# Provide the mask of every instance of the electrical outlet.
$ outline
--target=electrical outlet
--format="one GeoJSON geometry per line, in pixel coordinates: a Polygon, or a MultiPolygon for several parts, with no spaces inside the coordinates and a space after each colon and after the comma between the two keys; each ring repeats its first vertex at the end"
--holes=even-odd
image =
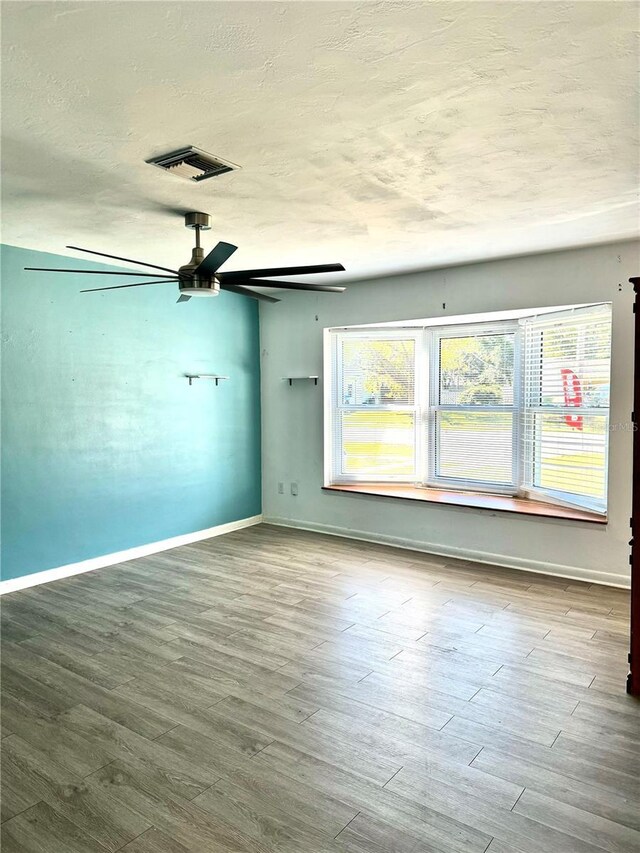
{"type": "Polygon", "coordinates": [[[278,494],[284,494],[284,484],[283,482],[279,482],[277,492],[278,490],[278,494]]]}
{"type": "Polygon", "coordinates": [[[291,495],[293,496],[297,496],[298,494],[298,485],[296,482],[292,482],[291,485],[291,495]]]}

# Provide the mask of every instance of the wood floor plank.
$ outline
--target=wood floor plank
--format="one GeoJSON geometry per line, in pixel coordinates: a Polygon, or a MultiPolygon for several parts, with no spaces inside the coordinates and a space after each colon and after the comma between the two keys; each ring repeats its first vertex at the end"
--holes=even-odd
{"type": "Polygon", "coordinates": [[[346,632],[339,635],[339,639],[332,641],[324,641],[302,654],[295,655],[295,662],[312,664],[321,661],[330,661],[335,668],[337,663],[349,664],[354,667],[370,671],[379,666],[383,668],[403,650],[401,646],[395,645],[384,647],[377,643],[370,643],[345,636],[346,632]]]}
{"type": "Polygon", "coordinates": [[[253,687],[263,693],[274,695],[281,695],[299,684],[300,679],[281,670],[271,671],[261,679],[255,676],[242,676],[217,666],[217,659],[211,658],[208,663],[193,658],[183,657],[170,664],[167,669],[172,672],[186,676],[218,691],[230,693],[237,689],[249,689],[253,687]]]}
{"type": "Polygon", "coordinates": [[[251,798],[243,797],[243,790],[228,784],[222,787],[218,784],[210,788],[194,800],[194,804],[215,817],[232,825],[239,831],[253,839],[267,849],[275,851],[290,850],[308,851],[308,853],[338,853],[339,847],[333,844],[333,840],[297,820],[295,815],[283,813],[274,807],[269,808],[251,798]]]}
{"type": "Polygon", "coordinates": [[[638,734],[637,714],[640,710],[640,701],[636,698],[629,696],[623,698],[629,701],[623,701],[613,706],[599,702],[596,697],[580,698],[572,714],[574,718],[602,726],[606,726],[617,733],[622,734],[627,734],[632,737],[638,734]]]}
{"type": "Polygon", "coordinates": [[[372,781],[382,785],[396,773],[402,765],[398,753],[392,756],[382,755],[373,748],[364,748],[359,744],[354,744],[348,732],[342,732],[325,727],[312,725],[313,717],[293,727],[286,718],[264,710],[250,702],[236,699],[229,699],[225,701],[230,704],[223,708],[222,703],[208,712],[221,726],[225,720],[228,726],[234,723],[246,727],[247,731],[254,731],[264,735],[265,740],[276,741],[297,748],[301,748],[313,755],[329,762],[338,760],[347,764],[352,772],[372,781]]]}
{"type": "Polygon", "coordinates": [[[353,719],[348,715],[340,714],[322,709],[302,723],[304,729],[330,733],[343,740],[353,744],[362,750],[385,759],[403,768],[421,769],[432,765],[441,767],[444,774],[455,776],[458,770],[464,774],[468,769],[445,760],[445,756],[457,754],[456,745],[449,751],[453,743],[438,731],[433,732],[424,728],[422,736],[417,740],[410,741],[389,730],[382,730],[379,725],[367,725],[364,715],[356,715],[353,719]]]}
{"type": "Polygon", "coordinates": [[[1,617],[1,622],[0,633],[3,642],[10,642],[19,643],[31,638],[36,634],[37,628],[35,627],[28,629],[15,620],[11,619],[8,613],[3,610],[1,617]]]}
{"type": "Polygon", "coordinates": [[[602,748],[607,747],[616,752],[629,753],[631,757],[640,757],[640,730],[626,725],[616,730],[607,724],[601,725],[591,721],[582,719],[576,716],[571,716],[564,725],[561,736],[581,741],[585,744],[596,743],[602,748]]]}
{"type": "Polygon", "coordinates": [[[247,799],[259,806],[262,813],[276,813],[282,818],[288,816],[289,820],[304,824],[308,829],[318,829],[328,838],[335,838],[338,834],[357,814],[357,810],[301,782],[271,771],[268,767],[253,762],[252,766],[245,768],[236,768],[231,776],[221,778],[214,787],[233,793],[238,800],[247,799]]]}
{"type": "Polygon", "coordinates": [[[112,759],[111,754],[94,741],[87,740],[80,734],[64,725],[64,716],[59,713],[44,714],[25,703],[6,695],[3,698],[3,719],[8,716],[14,733],[37,748],[49,758],[73,773],[82,777],[109,763],[112,759]]]}
{"type": "Polygon", "coordinates": [[[542,719],[547,721],[551,727],[559,723],[561,727],[575,711],[579,703],[576,699],[576,692],[572,690],[566,698],[555,691],[544,692],[532,690],[520,692],[516,689],[509,689],[509,686],[494,686],[493,681],[488,681],[489,687],[483,687],[470,699],[471,703],[489,710],[506,706],[520,709],[522,713],[532,712],[536,711],[543,715],[542,719]]]}
{"type": "Polygon", "coordinates": [[[575,738],[572,732],[561,732],[552,747],[552,751],[566,759],[575,759],[588,754],[589,761],[600,766],[612,769],[625,774],[632,772],[637,760],[637,751],[628,752],[621,749],[619,745],[628,743],[625,739],[617,739],[613,737],[605,738],[604,742],[587,740],[575,738]]]}
{"type": "MultiPolygon", "coordinates": [[[[481,703],[465,702],[451,698],[438,698],[436,701],[432,695],[427,701],[437,703],[437,707],[453,716],[460,717],[466,720],[496,727],[503,731],[523,736],[530,740],[550,747],[555,741],[561,730],[560,718],[535,708],[518,707],[516,703],[502,704],[497,703],[495,708],[486,708],[481,703]]],[[[420,701],[412,684],[412,691],[416,703],[420,701]]],[[[451,721],[442,724],[451,727],[451,721]]]]}
{"type": "Polygon", "coordinates": [[[285,672],[289,659],[282,657],[274,657],[265,652],[262,664],[258,663],[247,656],[229,653],[221,646],[214,643],[198,642],[182,638],[177,638],[168,644],[169,648],[181,657],[212,664],[232,675],[236,675],[245,679],[269,679],[272,672],[277,669],[285,672]]]}
{"type": "Polygon", "coordinates": [[[357,809],[346,805],[330,794],[326,794],[298,779],[292,778],[241,754],[219,740],[218,731],[214,728],[204,733],[184,726],[179,726],[163,737],[164,742],[186,759],[200,761],[204,758],[208,764],[221,778],[214,784],[219,788],[226,788],[228,783],[241,788],[245,796],[256,802],[263,801],[265,808],[289,811],[296,819],[333,837],[356,815],[357,809]]]}
{"type": "Polygon", "coordinates": [[[478,754],[471,765],[482,769],[487,773],[505,779],[559,801],[630,828],[640,831],[640,811],[637,798],[613,791],[593,779],[588,783],[575,778],[570,778],[560,772],[543,767],[535,763],[535,754],[530,760],[486,748],[478,754]]]}
{"type": "Polygon", "coordinates": [[[402,716],[402,706],[394,707],[394,711],[384,710],[367,703],[366,698],[357,692],[338,689],[330,690],[304,684],[290,691],[288,695],[302,698],[319,705],[334,716],[345,717],[352,726],[372,727],[398,740],[410,743],[449,757],[453,760],[465,765],[469,764],[481,749],[481,745],[473,745],[455,737],[451,737],[440,730],[443,720],[449,719],[448,715],[439,714],[434,718],[428,717],[436,726],[427,725],[410,718],[402,716]]]}
{"type": "Polygon", "coordinates": [[[129,672],[117,669],[104,662],[96,655],[88,656],[89,655],[79,656],[72,648],[48,638],[38,636],[28,640],[21,644],[24,647],[46,659],[51,661],[84,678],[107,689],[111,689],[125,682],[133,677],[129,672]]]}
{"type": "MultiPolygon", "coordinates": [[[[2,701],[4,706],[7,697],[21,703],[36,713],[46,717],[71,707],[74,700],[54,684],[45,684],[40,679],[31,677],[28,673],[21,671],[20,667],[13,667],[10,661],[3,653],[2,671],[2,701]]],[[[7,648],[5,643],[3,651],[7,648]]]]}
{"type": "Polygon", "coordinates": [[[336,838],[342,849],[346,849],[351,853],[386,853],[392,849],[396,853],[414,853],[418,845],[422,853],[437,853],[436,848],[406,832],[364,813],[359,813],[342,831],[336,838]]]}
{"type": "Polygon", "coordinates": [[[218,687],[195,679],[186,674],[172,671],[160,673],[157,677],[149,676],[131,679],[114,690],[115,694],[124,696],[137,703],[176,723],[180,721],[183,715],[214,705],[227,695],[227,691],[218,687]]]}
{"type": "Polygon", "coordinates": [[[241,689],[235,690],[227,697],[217,704],[216,710],[222,712],[228,709],[233,700],[241,700],[252,704],[264,712],[268,712],[296,723],[302,722],[311,716],[320,709],[320,705],[312,699],[308,701],[296,694],[297,687],[283,694],[276,696],[261,693],[256,690],[249,690],[241,689]]]}
{"type": "Polygon", "coordinates": [[[550,749],[528,740],[493,727],[472,722],[455,716],[443,729],[443,733],[447,733],[486,747],[531,760],[536,764],[564,775],[570,780],[574,778],[618,791],[625,795],[640,796],[640,784],[629,771],[630,765],[621,761],[619,756],[612,756],[608,750],[599,750],[591,744],[587,750],[584,744],[574,741],[568,742],[566,750],[556,748],[557,743],[550,749]]]}
{"type": "Polygon", "coordinates": [[[115,697],[113,693],[99,686],[55,663],[44,659],[22,647],[12,647],[8,653],[5,646],[3,657],[4,664],[13,667],[13,672],[20,677],[20,673],[29,675],[34,680],[67,697],[67,707],[77,704],[83,704],[106,716],[111,716],[114,720],[144,736],[155,737],[172,727],[173,722],[123,697],[115,697]]]}
{"type": "Polygon", "coordinates": [[[43,800],[43,792],[48,785],[65,786],[78,782],[79,778],[44,754],[38,754],[36,750],[16,735],[12,735],[2,741],[2,768],[3,786],[2,809],[2,821],[43,800]]]}
{"type": "Polygon", "coordinates": [[[387,671],[382,672],[379,667],[357,684],[356,688],[364,693],[379,694],[397,700],[403,699],[408,702],[427,702],[433,707],[452,714],[452,708],[459,708],[458,701],[468,702],[484,684],[480,677],[474,682],[467,675],[458,677],[444,666],[422,668],[418,666],[410,670],[396,671],[391,674],[387,671]]]}
{"type": "Polygon", "coordinates": [[[171,745],[179,732],[186,728],[189,733],[197,732],[209,737],[214,737],[217,742],[223,744],[229,749],[249,757],[259,752],[274,739],[273,728],[278,729],[278,724],[274,722],[273,726],[269,731],[265,731],[259,727],[238,719],[232,715],[216,712],[216,705],[209,709],[199,711],[184,718],[179,726],[157,739],[158,743],[171,745]]]}
{"type": "Polygon", "coordinates": [[[636,830],[562,802],[533,790],[527,789],[514,808],[517,813],[526,815],[544,824],[583,839],[611,853],[636,853],[640,847],[640,832],[636,830]]]}
{"type": "Polygon", "coordinates": [[[19,601],[20,592],[9,596],[3,596],[3,612],[8,614],[13,622],[21,626],[29,636],[47,636],[57,639],[63,637],[66,644],[73,645],[78,654],[87,654],[106,649],[107,645],[103,640],[79,630],[77,624],[72,617],[63,618],[56,615],[54,606],[49,610],[44,607],[37,608],[20,606],[19,601]]]}
{"type": "Polygon", "coordinates": [[[426,760],[420,761],[413,757],[396,775],[389,784],[389,789],[402,794],[405,791],[423,791],[428,798],[429,792],[442,783],[455,786],[459,790],[496,805],[512,809],[525,788],[519,784],[497,778],[486,772],[477,772],[479,767],[473,764],[464,767],[430,757],[426,760]]]}
{"type": "Polygon", "coordinates": [[[217,853],[272,853],[265,846],[241,832],[225,821],[218,819],[190,801],[168,792],[162,787],[158,787],[154,778],[148,776],[142,768],[133,769],[124,761],[117,761],[93,774],[92,779],[118,801],[127,804],[132,810],[153,822],[153,826],[171,839],[194,853],[211,850],[217,853]]]}
{"type": "Polygon", "coordinates": [[[122,853],[191,853],[191,849],[185,846],[165,833],[160,831],[155,827],[150,828],[121,849],[122,853]]]}
{"type": "Polygon", "coordinates": [[[59,814],[46,803],[40,802],[8,821],[2,825],[2,850],[6,853],[51,853],[51,851],[64,851],[64,853],[104,853],[107,849],[68,820],[59,814]]]}
{"type": "Polygon", "coordinates": [[[189,651],[196,647],[200,647],[201,654],[208,654],[209,659],[234,658],[248,665],[259,667],[261,671],[278,669],[290,661],[290,656],[271,654],[264,647],[259,650],[243,642],[242,636],[232,635],[233,639],[220,640],[194,628],[187,631],[168,644],[178,651],[182,651],[183,656],[190,656],[189,651]]]}
{"type": "Polygon", "coordinates": [[[98,743],[116,759],[124,760],[133,767],[138,767],[154,779],[159,786],[186,798],[192,798],[211,784],[217,777],[208,766],[193,761],[187,762],[158,739],[149,740],[86,707],[78,705],[64,715],[64,721],[67,726],[93,742],[98,743]]]}
{"type": "Polygon", "coordinates": [[[22,792],[37,795],[36,801],[43,801],[97,842],[113,853],[152,825],[148,821],[141,819],[124,804],[117,804],[106,795],[98,792],[88,783],[51,761],[44,754],[16,736],[12,736],[3,742],[3,774],[7,774],[10,788],[15,784],[22,792]]]}
{"type": "Polygon", "coordinates": [[[421,838],[425,845],[433,844],[442,853],[483,853],[492,837],[465,823],[462,817],[443,813],[431,808],[429,804],[409,800],[342,769],[307,754],[275,742],[268,747],[253,759],[297,780],[304,782],[326,793],[339,798],[342,802],[373,815],[386,822],[421,838]]]}
{"type": "Polygon", "coordinates": [[[485,853],[522,853],[522,850],[508,844],[506,844],[501,840],[494,838],[489,845],[485,853]]]}
{"type": "Polygon", "coordinates": [[[2,778],[3,849],[16,853],[354,853],[630,853],[640,845],[640,786],[635,769],[640,751],[640,703],[624,694],[629,592],[265,524],[3,597],[2,778]]]}
{"type": "Polygon", "coordinates": [[[368,666],[355,665],[346,661],[337,666],[335,662],[317,657],[308,663],[306,654],[303,660],[292,660],[278,671],[293,678],[299,683],[335,684],[356,685],[373,672],[368,666]]]}
{"type": "Polygon", "coordinates": [[[388,786],[391,790],[399,788],[402,795],[417,802],[428,802],[431,807],[445,814],[464,814],[464,820],[491,836],[496,837],[521,849],[525,853],[555,853],[559,850],[569,853],[595,853],[599,848],[595,845],[578,837],[573,833],[566,833],[566,827],[557,828],[520,814],[515,808],[511,810],[489,804],[486,800],[482,800],[469,794],[463,794],[456,788],[442,783],[432,784],[418,788],[393,779],[388,786]]]}

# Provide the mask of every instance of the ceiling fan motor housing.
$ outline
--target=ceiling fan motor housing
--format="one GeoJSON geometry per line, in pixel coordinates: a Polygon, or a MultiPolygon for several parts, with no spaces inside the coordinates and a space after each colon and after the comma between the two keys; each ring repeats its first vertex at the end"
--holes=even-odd
{"type": "Polygon", "coordinates": [[[192,255],[189,263],[180,267],[178,272],[180,276],[179,287],[181,294],[186,294],[192,296],[217,296],[220,291],[220,285],[215,276],[199,275],[194,275],[194,272],[204,259],[204,250],[200,247],[194,247],[192,250],[192,255]]]}
{"type": "Polygon", "coordinates": [[[185,215],[185,227],[194,229],[198,228],[204,230],[210,230],[212,226],[212,218],[210,214],[199,212],[190,212],[185,215]]]}

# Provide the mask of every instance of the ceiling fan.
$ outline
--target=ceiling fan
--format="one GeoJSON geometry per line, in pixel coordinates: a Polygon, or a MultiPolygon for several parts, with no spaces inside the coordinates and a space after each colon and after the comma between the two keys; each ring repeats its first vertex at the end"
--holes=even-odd
{"type": "Polygon", "coordinates": [[[186,302],[193,296],[217,296],[221,289],[267,302],[279,302],[279,299],[252,290],[251,286],[303,291],[343,292],[346,288],[342,286],[264,280],[264,277],[302,275],[341,271],[345,269],[342,264],[331,264],[257,269],[225,272],[219,274],[218,270],[236,250],[237,246],[221,241],[205,256],[200,244],[200,231],[211,229],[211,215],[199,212],[192,212],[185,215],[185,226],[194,229],[196,242],[190,261],[176,270],[148,263],[72,246],[68,248],[107,258],[123,261],[158,270],[171,275],[143,273],[133,271],[111,272],[102,271],[38,268],[28,267],[24,270],[72,273],[90,275],[133,276],[150,280],[129,284],[84,290],[80,292],[89,292],[168,283],[177,283],[180,291],[178,302],[186,302]]]}

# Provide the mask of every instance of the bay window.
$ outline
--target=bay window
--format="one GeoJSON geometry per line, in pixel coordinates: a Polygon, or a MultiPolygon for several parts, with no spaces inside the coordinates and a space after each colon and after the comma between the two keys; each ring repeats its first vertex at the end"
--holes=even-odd
{"type": "Polygon", "coordinates": [[[611,309],[607,304],[556,311],[545,310],[496,322],[466,323],[330,330],[329,335],[326,458],[327,484],[403,483],[425,488],[518,496],[606,514],[611,309]]]}

